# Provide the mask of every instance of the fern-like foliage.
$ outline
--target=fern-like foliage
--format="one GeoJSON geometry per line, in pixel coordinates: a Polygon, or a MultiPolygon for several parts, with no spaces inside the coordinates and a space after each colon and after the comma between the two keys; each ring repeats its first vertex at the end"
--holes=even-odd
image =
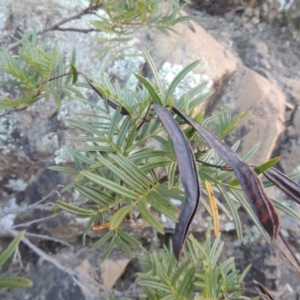
{"type": "Polygon", "coordinates": [[[107,33],[119,35],[121,33],[127,35],[140,28],[145,27],[155,27],[166,33],[174,30],[173,26],[178,23],[198,19],[200,18],[193,16],[178,16],[179,12],[184,6],[177,0],[152,1],[150,0],[131,0],[127,1],[119,0],[109,0],[107,1],[91,1],[91,5],[99,5],[105,12],[107,16],[97,15],[99,19],[92,21],[92,25],[96,28],[107,33]]]}
{"type": "Polygon", "coordinates": [[[143,273],[138,273],[138,278],[137,283],[142,286],[145,294],[143,298],[154,300],[163,299],[175,300],[179,299],[182,300],[193,299],[197,300],[238,299],[250,299],[242,296],[243,292],[243,280],[252,265],[250,265],[241,273],[237,270],[233,257],[229,258],[223,262],[219,262],[224,243],[219,236],[212,243],[210,235],[210,227],[209,225],[204,243],[199,243],[191,234],[183,251],[185,259],[177,263],[175,258],[166,247],[158,251],[144,252],[138,254],[138,259],[140,263],[143,273]]]}
{"type": "Polygon", "coordinates": [[[22,108],[27,107],[41,99],[48,99],[52,97],[60,107],[61,103],[61,99],[66,95],[69,99],[80,98],[84,98],[80,91],[74,87],[78,75],[74,66],[76,55],[74,50],[69,64],[64,63],[62,54],[59,49],[58,44],[50,45],[47,40],[42,45],[38,45],[37,40],[37,34],[34,30],[32,33],[22,37],[22,44],[19,50],[19,55],[16,57],[2,46],[0,53],[0,72],[5,73],[8,80],[0,81],[0,84],[8,84],[13,85],[18,91],[17,99],[5,99],[0,102],[0,109],[5,109],[15,107],[22,108]]]}
{"type": "MultiPolygon", "coordinates": [[[[156,84],[154,85],[147,79],[137,75],[146,86],[133,94],[129,93],[126,87],[122,89],[118,84],[113,86],[106,75],[101,75],[97,80],[93,80],[94,86],[103,97],[104,107],[99,107],[94,104],[90,104],[95,114],[81,116],[81,120],[67,120],[70,124],[83,130],[88,134],[84,136],[69,137],[71,140],[82,143],[82,148],[69,147],[68,150],[74,158],[77,169],[62,167],[50,167],[54,170],[76,174],[76,180],[63,190],[74,188],[91,203],[79,207],[59,201],[57,205],[61,208],[80,216],[89,219],[86,231],[90,230],[96,223],[102,225],[108,222],[110,229],[93,247],[94,249],[108,242],[107,250],[103,258],[107,257],[115,244],[122,245],[122,249],[131,256],[135,254],[131,248],[141,244],[122,229],[124,218],[138,214],[150,225],[160,233],[164,233],[164,229],[157,216],[163,214],[171,220],[177,222],[178,207],[173,204],[173,200],[185,201],[177,169],[177,161],[172,142],[169,138],[164,137],[162,124],[155,115],[151,103],[154,97],[158,103],[171,103],[178,100],[172,98],[172,93],[180,81],[196,64],[191,64],[181,71],[166,90],[162,87],[153,62],[146,52],[146,57],[152,67],[156,84]],[[110,100],[117,104],[117,108],[112,108],[110,100]],[[126,114],[121,113],[125,107],[126,114]]],[[[224,166],[223,162],[213,149],[209,149],[204,153],[198,152],[195,148],[195,156],[199,158],[197,165],[201,181],[209,183],[214,193],[217,210],[224,213],[234,222],[239,241],[242,242],[243,236],[241,221],[236,208],[242,205],[265,238],[269,240],[268,236],[243,195],[238,184],[228,183],[228,179],[234,175],[232,171],[211,166],[224,166]],[[225,201],[218,201],[220,194],[225,201]]],[[[199,119],[206,125],[216,122],[220,137],[232,131],[238,120],[246,114],[243,114],[232,120],[227,107],[212,117],[206,118],[201,114],[199,119]]],[[[202,101],[200,85],[194,89],[197,93],[191,93],[191,99],[182,106],[189,115],[193,115],[196,106],[202,101]]],[[[202,196],[200,201],[212,215],[212,203],[208,201],[211,192],[202,189],[207,196],[202,196]]],[[[295,218],[300,218],[286,206],[275,201],[275,205],[295,218]]],[[[244,155],[243,160],[247,161],[257,149],[257,145],[244,155]]],[[[198,138],[187,129],[186,132],[192,140],[198,138]]],[[[231,148],[236,151],[240,142],[238,142],[231,148]]],[[[200,139],[200,148],[205,145],[200,139]]],[[[271,166],[266,164],[265,169],[271,166]]],[[[186,97],[181,97],[182,102],[186,97]]]]}
{"type": "MultiPolygon", "coordinates": [[[[79,73],[75,67],[76,59],[76,55],[73,50],[71,62],[65,63],[61,52],[57,43],[53,45],[46,41],[41,44],[37,41],[38,34],[44,33],[33,30],[31,33],[24,35],[20,33],[21,37],[20,41],[21,45],[17,55],[12,55],[3,45],[0,50],[0,73],[6,74],[6,80],[0,81],[0,85],[7,84],[13,85],[18,91],[17,96],[13,99],[0,94],[0,109],[7,109],[12,108],[23,109],[42,99],[54,99],[60,108],[62,98],[74,99],[76,98],[85,99],[78,88],[85,83],[77,83],[79,73]]],[[[111,1],[90,1],[90,6],[81,13],[85,14],[94,12],[101,8],[102,13],[95,14],[96,18],[91,23],[95,30],[101,32],[102,35],[93,38],[102,44],[98,55],[102,59],[114,48],[116,48],[110,60],[119,53],[121,43],[129,41],[132,33],[141,28],[146,27],[156,27],[166,33],[170,31],[174,31],[173,26],[178,23],[196,19],[198,17],[188,16],[179,16],[180,9],[182,8],[178,0],[146,1],[131,1],[115,0],[111,1]]],[[[126,99],[126,95],[120,95],[121,89],[116,86],[116,91],[113,95],[120,98],[118,100],[126,99]]],[[[106,79],[106,85],[102,80],[103,88],[111,84],[106,79]]],[[[57,25],[53,30],[60,29],[64,29],[57,25]]],[[[110,85],[107,91],[113,92],[110,85]]]]}

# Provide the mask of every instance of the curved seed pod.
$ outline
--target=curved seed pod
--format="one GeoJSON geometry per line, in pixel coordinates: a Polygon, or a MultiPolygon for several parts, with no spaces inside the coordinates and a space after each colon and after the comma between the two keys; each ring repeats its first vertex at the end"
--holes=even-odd
{"type": "Polygon", "coordinates": [[[181,211],[178,218],[179,221],[176,225],[173,240],[173,248],[174,254],[177,259],[178,260],[191,223],[198,206],[200,195],[200,187],[198,174],[194,155],[192,151],[189,143],[181,129],[168,110],[163,106],[154,103],[154,108],[156,113],[167,131],[173,142],[176,154],[181,181],[185,191],[186,196],[186,200],[182,207],[181,211]]]}
{"type": "Polygon", "coordinates": [[[278,237],[276,241],[276,244],[279,249],[288,262],[293,268],[299,277],[300,275],[300,263],[292,249],[290,247],[286,240],[284,238],[281,232],[279,232],[278,237]]]}
{"type": "Polygon", "coordinates": [[[270,168],[263,174],[281,190],[292,199],[298,203],[300,204],[300,185],[298,184],[276,169],[274,168],[270,168]]]}
{"type": "Polygon", "coordinates": [[[236,176],[239,181],[247,200],[258,217],[263,226],[270,236],[272,238],[276,238],[277,234],[278,234],[279,220],[278,216],[272,203],[265,194],[261,183],[258,178],[248,165],[241,161],[237,154],[233,150],[195,121],[180,110],[173,106],[173,111],[187,122],[199,132],[211,147],[215,149],[219,156],[223,159],[225,163],[232,167],[236,176]]]}

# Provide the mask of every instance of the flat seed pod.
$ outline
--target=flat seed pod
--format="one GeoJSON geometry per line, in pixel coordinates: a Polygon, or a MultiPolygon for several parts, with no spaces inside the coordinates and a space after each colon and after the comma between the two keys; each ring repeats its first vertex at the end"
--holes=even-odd
{"type": "Polygon", "coordinates": [[[225,163],[232,167],[236,176],[239,181],[247,200],[263,226],[270,236],[270,237],[275,239],[277,237],[279,224],[279,219],[275,209],[271,201],[269,200],[264,191],[260,181],[256,175],[246,163],[242,162],[236,153],[228,146],[187,115],[183,112],[175,107],[172,110],[198,131],[211,147],[215,149],[219,156],[223,159],[225,163]]]}
{"type": "Polygon", "coordinates": [[[281,190],[292,199],[298,203],[300,204],[300,185],[295,182],[282,173],[276,169],[274,168],[270,168],[263,174],[281,190]]]}
{"type": "Polygon", "coordinates": [[[183,205],[178,218],[179,221],[176,225],[173,240],[173,249],[175,257],[179,259],[183,245],[188,233],[188,230],[198,206],[200,195],[200,187],[198,173],[196,166],[195,158],[189,143],[181,129],[170,113],[168,109],[158,104],[153,104],[155,111],[172,140],[176,154],[181,181],[186,195],[186,200],[183,205]]]}

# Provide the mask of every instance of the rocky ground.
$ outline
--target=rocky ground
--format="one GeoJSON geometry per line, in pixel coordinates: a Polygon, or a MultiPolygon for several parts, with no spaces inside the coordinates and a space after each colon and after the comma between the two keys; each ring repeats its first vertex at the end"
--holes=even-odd
{"type": "MultiPolygon", "coordinates": [[[[276,15],[271,8],[268,13],[253,1],[227,1],[201,1],[194,1],[186,9],[187,13],[202,17],[194,27],[195,33],[186,26],[177,26],[182,36],[166,37],[156,30],[137,33],[136,40],[130,47],[136,58],[120,57],[107,68],[110,75],[122,82],[130,81],[135,86],[131,73],[138,72],[150,76],[140,51],[141,47],[147,47],[162,74],[177,73],[179,68],[198,58],[201,62],[185,84],[208,80],[215,93],[203,108],[208,114],[224,105],[229,105],[234,112],[251,110],[251,115],[241,124],[228,143],[243,139],[239,152],[243,153],[259,141],[261,146],[254,160],[257,164],[273,156],[281,155],[280,170],[289,173],[300,167],[299,140],[300,126],[300,33],[297,29],[297,22],[290,22],[288,18],[281,17],[278,6],[276,15]],[[264,22],[262,16],[269,22],[264,22]]],[[[25,211],[24,207],[37,202],[60,184],[68,184],[72,178],[49,171],[47,167],[54,164],[71,163],[62,148],[66,143],[65,135],[71,135],[72,129],[63,121],[75,111],[81,111],[83,107],[75,103],[66,102],[59,112],[54,103],[38,104],[32,110],[0,118],[0,188],[2,209],[22,208],[22,213],[1,218],[1,226],[10,226],[50,215],[47,211],[25,211]]],[[[44,259],[38,257],[24,245],[20,247],[21,259],[7,269],[3,269],[3,274],[16,274],[29,277],[36,283],[32,289],[4,291],[0,296],[6,299],[98,299],[99,282],[109,288],[115,287],[122,291],[134,291],[134,274],[139,269],[136,260],[130,260],[116,250],[110,259],[103,264],[99,262],[103,249],[93,253],[87,249],[102,234],[97,232],[86,236],[86,247],[82,247],[83,224],[69,216],[56,215],[39,224],[27,226],[27,231],[57,239],[48,241],[43,237],[32,239],[38,247],[66,266],[70,272],[74,269],[90,281],[77,284],[63,271],[58,269],[44,259]],[[61,239],[70,244],[61,245],[61,239]]],[[[261,241],[249,222],[244,223],[248,237],[243,246],[237,245],[234,231],[226,231],[226,221],[223,225],[223,239],[227,242],[223,257],[234,255],[241,269],[252,262],[253,266],[244,286],[249,293],[253,291],[251,279],[255,279],[265,285],[277,299],[300,299],[299,280],[275,249],[261,241]]],[[[12,0],[0,5],[1,42],[6,48],[12,43],[18,29],[24,32],[34,25],[41,27],[49,16],[51,22],[55,22],[79,10],[78,5],[84,8],[85,1],[50,1],[40,1],[38,6],[34,0],[28,0],[17,6],[12,0]],[[28,10],[29,5],[35,9],[28,10]]],[[[103,67],[97,59],[92,65],[86,58],[87,48],[91,55],[97,52],[99,43],[89,41],[86,35],[56,32],[48,36],[59,40],[66,53],[75,45],[77,49],[80,69],[94,76],[103,67]]],[[[300,233],[298,224],[282,216],[282,225],[293,247],[300,253],[300,233]]],[[[193,229],[201,237],[207,223],[200,208],[193,229]]],[[[152,230],[135,231],[146,247],[156,237],[152,230]]],[[[73,201],[75,194],[64,194],[64,200],[73,201]]],[[[51,196],[45,201],[49,203],[58,199],[56,194],[51,196]]],[[[9,239],[2,237],[0,246],[5,246],[9,239]]],[[[299,209],[296,205],[290,204],[298,213],[299,209]]],[[[14,93],[10,89],[0,93],[14,93]]],[[[79,26],[88,24],[85,19],[79,26]]]]}

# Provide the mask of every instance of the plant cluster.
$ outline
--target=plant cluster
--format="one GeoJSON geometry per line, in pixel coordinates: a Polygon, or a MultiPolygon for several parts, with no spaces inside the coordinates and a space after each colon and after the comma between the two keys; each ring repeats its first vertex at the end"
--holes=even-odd
{"type": "MultiPolygon", "coordinates": [[[[238,140],[231,148],[221,140],[233,132],[238,122],[248,114],[242,113],[233,118],[229,107],[225,107],[208,118],[196,108],[210,95],[203,92],[206,84],[199,84],[179,97],[174,96],[176,88],[182,80],[199,62],[193,62],[178,73],[168,87],[164,87],[152,59],[145,49],[144,54],[153,75],[154,81],[135,73],[141,84],[134,93],[117,83],[113,84],[105,72],[94,78],[84,74],[76,67],[76,53],[74,49],[70,62],[65,62],[57,44],[51,46],[47,41],[40,45],[37,39],[39,32],[34,31],[28,35],[23,35],[17,58],[2,46],[0,53],[0,71],[8,77],[0,84],[11,84],[19,91],[15,99],[7,97],[0,101],[0,109],[6,109],[8,114],[14,109],[24,109],[40,100],[53,98],[59,107],[64,97],[88,104],[91,108],[90,113],[81,113],[77,119],[67,120],[69,124],[84,131],[85,135],[68,137],[77,145],[66,148],[75,161],[75,167],[53,166],[51,170],[74,174],[75,180],[62,190],[74,189],[88,201],[80,205],[58,200],[54,209],[56,213],[61,209],[87,221],[85,233],[98,226],[109,229],[93,246],[92,250],[102,247],[106,249],[102,259],[107,259],[115,245],[132,257],[138,255],[144,272],[138,275],[138,283],[144,288],[145,297],[152,299],[242,299],[243,288],[242,282],[249,268],[240,273],[236,269],[233,257],[219,264],[218,260],[224,244],[220,243],[219,216],[220,211],[233,220],[239,242],[243,242],[243,228],[237,208],[242,206],[261,234],[269,242],[274,241],[283,254],[300,275],[300,266],[296,257],[285,241],[279,230],[278,216],[275,208],[284,212],[297,221],[300,217],[289,207],[277,200],[268,198],[263,189],[273,183],[295,201],[300,202],[299,185],[273,168],[280,158],[275,158],[257,167],[249,166],[247,162],[257,149],[257,144],[240,159],[235,152],[240,144],[238,140]],[[143,256],[141,242],[123,228],[123,220],[138,215],[159,233],[164,233],[163,226],[157,217],[162,214],[176,224],[171,249],[158,250],[143,256]],[[202,245],[192,235],[187,238],[190,225],[199,204],[203,205],[211,216],[214,227],[215,239],[211,246],[209,226],[206,242],[202,245]],[[103,100],[103,107],[88,101],[81,91],[81,87],[92,90],[103,100]],[[269,181],[261,183],[257,176],[263,172],[269,181]],[[174,203],[174,199],[182,202],[181,211],[174,203]]],[[[134,28],[155,26],[164,31],[179,22],[190,20],[190,17],[177,17],[179,10],[179,1],[119,1],[91,1],[91,6],[81,14],[90,13],[101,7],[106,13],[105,17],[98,15],[99,19],[92,22],[95,30],[117,35],[108,41],[124,41],[134,28]],[[168,5],[167,9],[161,10],[161,4],[168,5]]],[[[50,28],[62,31],[61,22],[50,28]]]]}

